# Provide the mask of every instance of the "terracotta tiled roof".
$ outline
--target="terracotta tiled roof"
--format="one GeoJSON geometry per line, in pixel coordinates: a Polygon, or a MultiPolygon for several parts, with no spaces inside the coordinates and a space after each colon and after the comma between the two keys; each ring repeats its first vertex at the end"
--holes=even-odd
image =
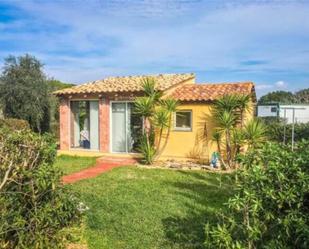
{"type": "Polygon", "coordinates": [[[158,89],[163,91],[186,80],[194,78],[195,76],[192,72],[187,74],[170,74],[148,75],[137,76],[115,77],[109,77],[105,79],[95,81],[65,89],[54,92],[55,95],[73,94],[96,93],[117,92],[136,92],[142,90],[141,85],[141,81],[147,77],[152,77],[156,80],[158,89]]]}
{"type": "Polygon", "coordinates": [[[212,101],[217,99],[224,95],[231,94],[253,94],[254,99],[255,97],[254,83],[250,82],[236,82],[234,83],[220,83],[216,84],[212,83],[212,84],[207,83],[197,84],[185,85],[177,88],[169,95],[177,100],[184,101],[212,101]]]}

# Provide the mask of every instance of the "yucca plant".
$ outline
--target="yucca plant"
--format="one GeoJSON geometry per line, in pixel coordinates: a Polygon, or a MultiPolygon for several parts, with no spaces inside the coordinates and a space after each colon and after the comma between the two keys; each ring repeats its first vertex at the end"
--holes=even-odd
{"type": "Polygon", "coordinates": [[[167,130],[166,142],[167,141],[171,124],[172,113],[175,112],[178,105],[177,101],[173,99],[162,99],[162,93],[156,89],[156,81],[152,78],[147,78],[142,80],[142,86],[145,96],[136,98],[134,105],[135,107],[133,111],[143,117],[144,121],[144,134],[142,138],[139,150],[144,156],[144,163],[151,164],[156,156],[160,155],[163,149],[159,147],[161,147],[161,142],[164,130],[167,130]],[[157,144],[154,143],[156,142],[150,138],[154,130],[158,130],[158,137],[157,144]]]}
{"type": "Polygon", "coordinates": [[[222,153],[221,145],[222,143],[222,132],[220,130],[216,129],[212,134],[212,135],[211,139],[216,143],[218,152],[220,156],[219,158],[221,163],[222,163],[223,167],[226,168],[226,164],[223,158],[222,153]]]}
{"type": "MultiPolygon", "coordinates": [[[[221,140],[225,138],[225,147],[226,151],[227,163],[229,167],[235,167],[235,157],[240,153],[240,149],[244,142],[243,128],[244,118],[245,113],[250,110],[250,95],[231,94],[233,95],[225,95],[215,101],[212,109],[212,113],[215,120],[216,125],[218,126],[215,133],[221,132],[221,140]]],[[[214,135],[218,138],[217,134],[214,135]]]]}
{"type": "Polygon", "coordinates": [[[157,145],[158,151],[157,156],[159,156],[164,150],[166,146],[169,139],[170,133],[170,129],[172,125],[172,114],[176,112],[179,105],[179,102],[176,100],[171,98],[167,98],[160,101],[161,106],[165,111],[168,117],[167,127],[166,125],[165,128],[167,131],[165,138],[165,141],[162,147],[160,149],[161,144],[161,140],[163,133],[164,132],[160,133],[160,136],[158,146],[157,145]]]}
{"type": "Polygon", "coordinates": [[[245,125],[244,130],[244,137],[248,146],[249,146],[249,149],[254,148],[256,148],[262,145],[262,144],[266,139],[266,127],[262,121],[258,119],[252,119],[245,125]]]}
{"type": "Polygon", "coordinates": [[[239,96],[235,94],[230,94],[232,95],[225,95],[218,99],[214,102],[215,109],[219,112],[228,111],[226,112],[231,112],[235,114],[237,109],[239,106],[239,96]]]}
{"type": "Polygon", "coordinates": [[[245,119],[245,116],[244,116],[247,111],[250,111],[251,107],[250,103],[251,99],[250,95],[237,95],[237,108],[239,112],[239,117],[240,127],[243,128],[244,123],[245,119]]]}
{"type": "Polygon", "coordinates": [[[170,116],[169,112],[165,109],[161,107],[154,113],[153,118],[153,125],[158,129],[159,133],[158,142],[156,146],[159,150],[161,142],[164,129],[168,128],[169,126],[169,116],[170,116]]]}
{"type": "Polygon", "coordinates": [[[139,142],[138,150],[143,156],[143,161],[145,164],[149,164],[149,165],[153,163],[155,157],[156,151],[155,147],[154,147],[152,142],[149,142],[149,137],[144,133],[140,139],[139,142]]]}

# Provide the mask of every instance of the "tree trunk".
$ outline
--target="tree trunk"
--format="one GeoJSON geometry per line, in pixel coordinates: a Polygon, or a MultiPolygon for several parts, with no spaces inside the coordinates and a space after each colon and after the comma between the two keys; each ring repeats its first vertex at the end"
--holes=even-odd
{"type": "MultiPolygon", "coordinates": [[[[167,128],[167,132],[164,143],[161,149],[159,148],[158,147],[158,152],[156,156],[156,158],[161,155],[167,145],[170,133],[171,126],[172,122],[172,114],[170,114],[169,120],[169,124],[167,128]]],[[[159,137],[162,137],[162,133],[161,136],[159,137]]]]}
{"type": "Polygon", "coordinates": [[[231,149],[230,138],[230,134],[228,130],[226,132],[226,149],[227,159],[228,165],[231,169],[231,149]]]}

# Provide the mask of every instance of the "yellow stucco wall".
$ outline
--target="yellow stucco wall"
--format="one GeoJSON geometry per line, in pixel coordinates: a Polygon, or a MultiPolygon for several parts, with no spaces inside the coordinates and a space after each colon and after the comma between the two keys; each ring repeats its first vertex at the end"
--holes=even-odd
{"type": "MultiPolygon", "coordinates": [[[[174,130],[174,119],[172,123],[172,126],[168,140],[163,151],[158,159],[160,160],[173,159],[186,159],[190,158],[195,159],[201,158],[207,161],[211,158],[212,153],[217,150],[217,145],[211,139],[215,126],[211,113],[211,104],[203,103],[183,103],[177,108],[180,110],[192,110],[192,131],[178,131],[174,130]]],[[[253,105],[251,109],[246,115],[246,121],[250,120],[253,116],[253,105]]],[[[165,139],[164,138],[160,147],[164,147],[165,139]]]]}

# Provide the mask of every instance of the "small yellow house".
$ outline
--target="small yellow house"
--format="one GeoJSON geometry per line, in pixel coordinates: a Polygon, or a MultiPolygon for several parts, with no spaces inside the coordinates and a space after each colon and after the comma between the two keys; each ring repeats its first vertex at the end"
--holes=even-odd
{"type": "MultiPolygon", "coordinates": [[[[159,74],[161,75],[117,77],[112,77],[76,86],[55,92],[60,99],[60,151],[79,151],[135,155],[137,153],[138,139],[143,129],[143,119],[133,112],[133,102],[136,97],[143,95],[141,84],[142,80],[147,77],[153,77],[156,82],[157,89],[162,91],[164,95],[177,99],[180,103],[178,110],[173,116],[173,122],[168,139],[159,159],[171,159],[203,158],[208,160],[216,149],[216,145],[210,139],[215,127],[211,114],[211,108],[213,101],[226,94],[247,94],[251,96],[252,107],[255,105],[256,97],[253,82],[221,83],[217,84],[209,83],[195,84],[195,74],[159,74]]],[[[254,116],[252,108],[247,115],[247,120],[254,116]]]]}

